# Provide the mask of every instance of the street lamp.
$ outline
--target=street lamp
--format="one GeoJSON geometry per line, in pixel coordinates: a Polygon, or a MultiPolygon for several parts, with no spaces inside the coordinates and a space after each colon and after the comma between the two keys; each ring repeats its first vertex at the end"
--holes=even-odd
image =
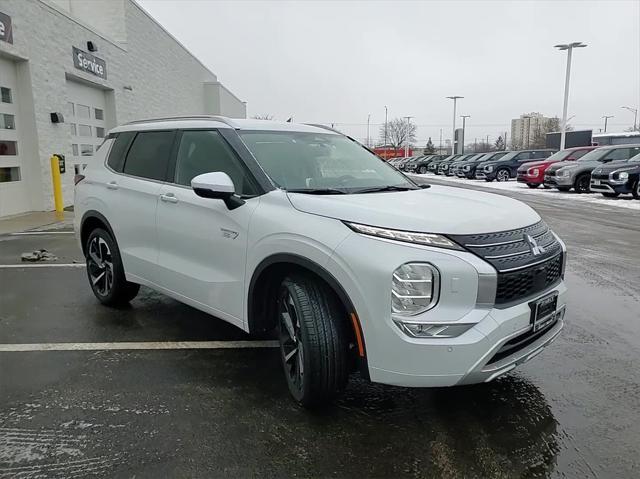
{"type": "Polygon", "coordinates": [[[455,140],[456,118],[456,109],[457,99],[461,99],[465,97],[459,96],[449,96],[445,98],[452,99],[453,101],[453,119],[452,138],[451,143],[452,147],[451,154],[454,155],[455,153],[455,140]]]}
{"type": "Polygon", "coordinates": [[[601,117],[604,119],[604,133],[608,132],[607,131],[607,123],[609,118],[614,118],[614,116],[612,115],[605,115],[601,117]]]}
{"type": "Polygon", "coordinates": [[[408,145],[410,137],[410,119],[414,117],[411,116],[405,116],[404,118],[408,119],[407,120],[407,131],[405,141],[405,157],[408,157],[408,145]]]}
{"type": "Polygon", "coordinates": [[[463,121],[462,132],[462,140],[461,138],[462,143],[461,150],[461,154],[464,154],[465,140],[465,136],[466,118],[470,118],[470,115],[462,115],[461,117],[463,121]]]}
{"type": "Polygon", "coordinates": [[[561,133],[560,150],[564,150],[565,146],[566,130],[569,87],[572,52],[573,48],[580,48],[588,46],[580,42],[574,42],[569,44],[560,44],[553,46],[561,50],[567,50],[567,62],[565,84],[563,110],[563,117],[561,127],[561,133]]]}
{"type": "Polygon", "coordinates": [[[638,109],[626,106],[622,106],[621,108],[626,109],[633,113],[634,113],[634,120],[633,129],[635,132],[638,128],[637,125],[637,119],[638,109]]]}

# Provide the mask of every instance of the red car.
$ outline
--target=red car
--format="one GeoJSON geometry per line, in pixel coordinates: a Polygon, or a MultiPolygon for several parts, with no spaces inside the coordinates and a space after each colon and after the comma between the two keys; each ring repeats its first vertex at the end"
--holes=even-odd
{"type": "Polygon", "coordinates": [[[518,168],[517,173],[517,182],[525,183],[531,188],[536,188],[543,183],[545,171],[551,164],[562,161],[575,161],[590,151],[596,149],[598,146],[585,146],[581,147],[575,147],[562,150],[543,160],[525,163],[518,168]]]}

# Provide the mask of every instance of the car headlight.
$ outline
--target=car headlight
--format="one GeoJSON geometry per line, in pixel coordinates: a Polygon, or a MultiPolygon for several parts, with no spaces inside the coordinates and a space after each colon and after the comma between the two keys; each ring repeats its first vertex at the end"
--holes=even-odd
{"type": "Polygon", "coordinates": [[[539,169],[537,168],[532,168],[527,171],[527,173],[528,175],[533,176],[538,176],[539,172],[539,169]]]}
{"type": "Polygon", "coordinates": [[[561,169],[557,171],[557,176],[564,177],[570,176],[570,173],[571,169],[569,168],[565,168],[567,169],[561,169]]]}
{"type": "Polygon", "coordinates": [[[367,235],[392,240],[423,245],[458,250],[463,250],[463,248],[453,241],[442,235],[425,233],[413,232],[383,228],[348,222],[343,222],[350,228],[356,232],[367,235]]]}
{"type": "Polygon", "coordinates": [[[466,165],[461,168],[465,171],[469,171],[470,170],[470,166],[468,165],[466,165]]]}
{"type": "Polygon", "coordinates": [[[611,175],[612,179],[619,180],[626,180],[630,177],[629,176],[628,172],[621,172],[619,173],[614,173],[611,175]]]}
{"type": "Polygon", "coordinates": [[[486,172],[492,172],[494,168],[493,166],[489,165],[490,166],[485,166],[484,169],[486,172]]]}
{"type": "Polygon", "coordinates": [[[415,315],[426,311],[431,308],[437,303],[439,288],[439,274],[436,268],[429,264],[425,263],[406,263],[397,268],[393,273],[392,277],[391,302],[392,312],[398,315],[407,316],[415,315]]]}

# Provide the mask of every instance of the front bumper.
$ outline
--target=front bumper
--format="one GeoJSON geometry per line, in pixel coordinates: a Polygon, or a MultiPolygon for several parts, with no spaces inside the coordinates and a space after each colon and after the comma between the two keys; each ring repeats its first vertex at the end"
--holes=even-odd
{"type": "Polygon", "coordinates": [[[623,194],[632,192],[632,188],[628,181],[623,182],[614,183],[609,180],[597,179],[591,178],[590,189],[595,192],[608,193],[614,193],[623,194]]]}
{"type": "Polygon", "coordinates": [[[555,187],[573,187],[573,178],[570,176],[544,176],[544,185],[555,187]]]}
{"type": "Polygon", "coordinates": [[[483,171],[477,171],[476,174],[476,178],[479,179],[491,180],[495,180],[496,176],[496,171],[488,172],[485,170],[481,170],[483,171]]]}
{"type": "Polygon", "coordinates": [[[562,280],[541,292],[508,305],[499,307],[478,303],[479,276],[495,274],[495,268],[469,252],[400,244],[388,240],[365,237],[355,233],[342,242],[327,265],[353,302],[362,326],[369,376],[373,382],[410,387],[441,387],[490,381],[532,358],[553,341],[563,326],[564,316],[533,340],[496,358],[496,354],[509,342],[531,330],[531,302],[553,292],[558,294],[557,312],[566,308],[566,286],[562,280]],[[390,271],[407,262],[428,262],[440,271],[440,287],[439,302],[434,308],[410,318],[420,322],[456,324],[472,324],[470,328],[459,336],[447,338],[412,337],[403,332],[394,321],[391,312],[390,271]]]}
{"type": "Polygon", "coordinates": [[[534,177],[529,175],[525,173],[518,173],[517,176],[517,182],[529,184],[542,184],[544,180],[542,177],[538,176],[534,177]]]}

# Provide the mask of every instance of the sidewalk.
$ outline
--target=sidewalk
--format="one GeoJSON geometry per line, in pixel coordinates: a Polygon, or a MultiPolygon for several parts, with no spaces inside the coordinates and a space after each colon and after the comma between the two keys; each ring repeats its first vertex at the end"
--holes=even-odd
{"type": "Polygon", "coordinates": [[[69,230],[73,228],[73,221],[74,215],[73,211],[64,211],[61,217],[57,217],[55,212],[32,212],[8,217],[0,219],[0,235],[38,229],[55,230],[62,229],[69,230]]]}

